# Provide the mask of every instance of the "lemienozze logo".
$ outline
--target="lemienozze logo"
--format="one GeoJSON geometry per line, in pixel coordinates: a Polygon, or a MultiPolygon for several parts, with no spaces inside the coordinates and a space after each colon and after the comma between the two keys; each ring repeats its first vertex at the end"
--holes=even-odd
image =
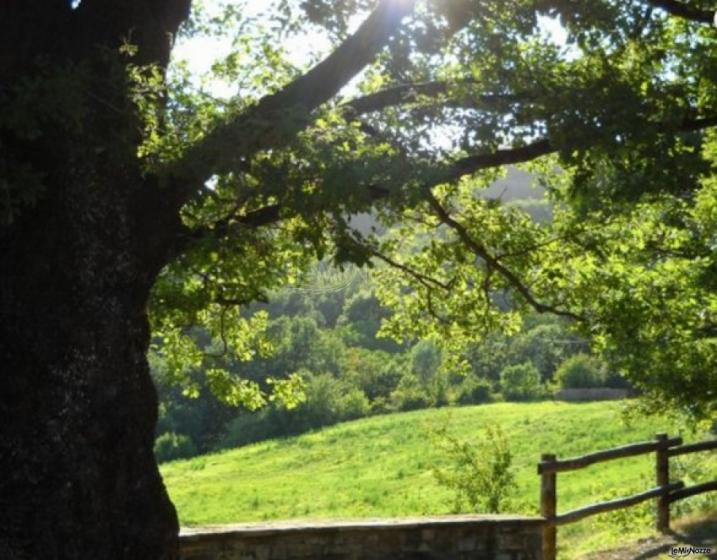
{"type": "Polygon", "coordinates": [[[674,546],[670,548],[669,556],[672,558],[681,558],[686,557],[697,554],[703,554],[705,555],[714,553],[714,549],[710,547],[701,547],[689,546],[683,545],[685,546],[674,546]]]}

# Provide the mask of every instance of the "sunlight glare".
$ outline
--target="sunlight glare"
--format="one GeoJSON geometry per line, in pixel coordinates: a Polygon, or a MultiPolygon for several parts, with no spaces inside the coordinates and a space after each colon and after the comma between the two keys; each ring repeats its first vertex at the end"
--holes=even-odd
{"type": "Polygon", "coordinates": [[[553,44],[560,46],[565,46],[567,42],[567,30],[563,27],[558,18],[539,15],[538,18],[538,27],[541,34],[548,36],[553,44]]]}

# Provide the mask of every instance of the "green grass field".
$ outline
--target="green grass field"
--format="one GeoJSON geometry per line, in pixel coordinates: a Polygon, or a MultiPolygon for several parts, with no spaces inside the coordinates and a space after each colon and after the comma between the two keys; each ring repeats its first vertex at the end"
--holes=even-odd
{"type": "MultiPolygon", "coordinates": [[[[452,493],[437,483],[431,469],[447,464],[430,435],[431,428],[448,422],[452,434],[466,440],[480,436],[485,423],[498,423],[510,439],[518,485],[509,511],[530,514],[538,513],[539,478],[535,468],[541,453],[554,453],[563,458],[629,443],[652,439],[657,431],[676,435],[680,428],[666,419],[651,417],[624,424],[620,402],[577,404],[546,402],[523,404],[509,403],[411,412],[375,417],[337,425],[306,435],[261,443],[161,466],[164,479],[184,526],[282,519],[357,518],[452,513],[452,493]]],[[[576,472],[558,474],[558,507],[561,512],[604,499],[641,491],[654,486],[654,453],[644,456],[599,464],[576,472]]],[[[651,501],[642,506],[603,515],[561,529],[558,538],[565,558],[649,533],[653,522],[651,501]]],[[[717,458],[701,453],[682,467],[702,481],[717,477],[717,458]]],[[[714,493],[682,502],[678,513],[715,507],[714,493]]],[[[686,441],[701,439],[701,434],[683,433],[686,441]]]]}

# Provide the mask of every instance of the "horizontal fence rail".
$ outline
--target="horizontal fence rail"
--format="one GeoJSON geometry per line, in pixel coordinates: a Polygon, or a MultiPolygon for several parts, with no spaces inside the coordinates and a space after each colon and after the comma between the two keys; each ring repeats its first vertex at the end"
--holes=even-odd
{"type": "Polygon", "coordinates": [[[667,453],[670,457],[677,456],[689,453],[711,450],[717,449],[717,439],[713,440],[709,440],[693,444],[683,445],[669,449],[667,453]]]}
{"type": "Polygon", "coordinates": [[[650,499],[666,495],[674,491],[684,487],[684,483],[680,481],[644,492],[626,497],[603,502],[578,509],[556,516],[555,521],[555,525],[561,525],[576,522],[590,516],[633,506],[650,499]]]}
{"type": "Polygon", "coordinates": [[[590,466],[597,463],[611,460],[639,455],[655,451],[661,447],[666,447],[679,445],[683,442],[681,438],[673,438],[663,443],[659,441],[638,443],[615,448],[590,454],[575,458],[541,462],[538,466],[538,474],[576,470],[590,466]]]}
{"type": "Polygon", "coordinates": [[[668,499],[670,503],[709,491],[717,491],[717,480],[681,489],[669,494],[668,499]]]}
{"type": "Polygon", "coordinates": [[[681,437],[670,438],[665,434],[658,434],[654,441],[642,442],[593,453],[574,458],[558,459],[554,454],[543,454],[538,465],[538,473],[541,477],[541,514],[546,520],[543,535],[543,560],[555,560],[556,553],[557,527],[564,524],[573,523],[594,515],[629,507],[651,499],[657,499],[656,518],[656,526],[659,531],[665,532],[669,530],[670,518],[669,505],[676,501],[705,492],[717,490],[717,480],[688,487],[681,481],[669,481],[669,458],[681,455],[717,449],[717,439],[684,445],[681,437]],[[655,452],[656,487],[641,493],[591,505],[560,514],[557,513],[557,473],[581,469],[601,462],[640,455],[655,452]]]}

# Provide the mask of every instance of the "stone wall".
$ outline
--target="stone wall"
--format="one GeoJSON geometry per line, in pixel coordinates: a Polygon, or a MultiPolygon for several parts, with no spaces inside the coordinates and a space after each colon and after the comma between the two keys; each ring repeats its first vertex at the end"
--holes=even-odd
{"type": "Polygon", "coordinates": [[[181,560],[417,560],[542,560],[541,546],[543,522],[541,518],[509,516],[441,516],[443,517],[345,522],[271,523],[225,526],[183,530],[180,536],[181,560]]]}

